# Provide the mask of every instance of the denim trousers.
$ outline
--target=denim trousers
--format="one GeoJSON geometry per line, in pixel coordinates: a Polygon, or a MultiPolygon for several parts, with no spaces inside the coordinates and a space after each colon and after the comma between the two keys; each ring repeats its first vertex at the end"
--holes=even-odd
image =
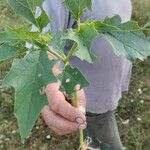
{"type": "Polygon", "coordinates": [[[87,127],[84,131],[85,138],[90,137],[92,141],[89,146],[95,148],[102,150],[123,150],[123,146],[121,142],[117,125],[115,115],[115,110],[111,111],[109,111],[105,113],[101,114],[92,114],[94,113],[87,112],[86,117],[87,115],[87,127]]]}

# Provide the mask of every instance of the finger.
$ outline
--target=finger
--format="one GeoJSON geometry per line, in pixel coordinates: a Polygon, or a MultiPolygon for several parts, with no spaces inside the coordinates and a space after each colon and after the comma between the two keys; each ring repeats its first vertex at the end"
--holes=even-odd
{"type": "MultiPolygon", "coordinates": [[[[77,131],[65,130],[64,131],[59,129],[52,126],[49,126],[49,128],[50,128],[58,135],[65,135],[70,134],[75,132],[77,131]]],[[[81,125],[80,124],[79,129],[85,129],[87,125],[85,124],[81,125]]]]}
{"type": "MultiPolygon", "coordinates": [[[[47,125],[55,131],[57,130],[59,132],[67,133],[71,133],[77,131],[79,128],[79,124],[74,122],[69,121],[62,117],[50,110],[48,106],[45,106],[42,111],[42,115],[47,125]]],[[[80,126],[80,128],[82,127],[83,128],[84,123],[82,126],[80,126]]]]}
{"type": "Polygon", "coordinates": [[[85,94],[84,89],[80,89],[80,86],[79,88],[80,85],[77,85],[76,87],[77,91],[77,95],[78,105],[78,110],[85,114],[86,112],[86,98],[85,94]],[[81,90],[78,90],[79,89],[81,90]]]}
{"type": "Polygon", "coordinates": [[[78,110],[65,100],[65,97],[61,91],[59,91],[59,86],[55,87],[53,88],[55,88],[53,93],[51,92],[51,88],[47,88],[46,93],[49,100],[50,98],[50,109],[56,113],[73,122],[75,122],[75,121],[80,123],[84,123],[86,120],[86,118],[84,114],[78,110]],[[79,118],[81,119],[78,119],[79,118]]]}
{"type": "Polygon", "coordinates": [[[51,83],[47,85],[45,89],[44,89],[49,101],[50,104],[51,100],[56,92],[58,92],[60,84],[61,83],[56,82],[58,83],[51,83]]]}
{"type": "Polygon", "coordinates": [[[50,125],[47,126],[51,129],[51,130],[55,132],[55,134],[60,135],[60,136],[65,135],[65,133],[59,129],[56,128],[50,125]]]}
{"type": "Polygon", "coordinates": [[[64,135],[70,134],[74,132],[75,131],[70,132],[72,131],[63,131],[54,127],[50,126],[48,127],[53,130],[55,133],[56,134],[61,136],[64,135]]]}
{"type": "MultiPolygon", "coordinates": [[[[86,114],[86,98],[85,94],[84,89],[80,89],[80,85],[78,85],[80,84],[76,85],[77,94],[78,106],[78,110],[84,114],[86,114]]],[[[63,95],[64,95],[66,100],[71,104],[73,105],[73,103],[71,99],[68,99],[67,95],[64,91],[63,95]]]]}

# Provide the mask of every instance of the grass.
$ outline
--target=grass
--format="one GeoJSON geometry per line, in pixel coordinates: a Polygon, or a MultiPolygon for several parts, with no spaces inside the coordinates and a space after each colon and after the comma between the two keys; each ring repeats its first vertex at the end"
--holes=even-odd
{"type": "MultiPolygon", "coordinates": [[[[122,141],[127,150],[149,150],[150,144],[150,128],[149,130],[150,122],[150,112],[149,108],[150,104],[150,58],[143,62],[137,61],[134,65],[132,72],[132,76],[130,84],[130,88],[128,93],[124,93],[116,114],[119,128],[122,141]]],[[[40,118],[34,128],[32,136],[24,143],[21,143],[16,119],[13,114],[14,90],[10,88],[5,89],[0,86],[0,149],[3,150],[49,150],[47,149],[54,150],[77,150],[77,136],[73,135],[60,137],[56,136],[42,121],[40,118]]],[[[19,25],[26,22],[15,14],[14,14],[4,0],[0,0],[0,30],[2,30],[8,25],[19,25]]],[[[150,9],[149,0],[141,0],[143,1],[134,0],[134,8],[133,19],[138,20],[141,24],[145,24],[150,18],[150,9]]],[[[0,67],[0,80],[8,70],[7,64],[0,67]]]]}

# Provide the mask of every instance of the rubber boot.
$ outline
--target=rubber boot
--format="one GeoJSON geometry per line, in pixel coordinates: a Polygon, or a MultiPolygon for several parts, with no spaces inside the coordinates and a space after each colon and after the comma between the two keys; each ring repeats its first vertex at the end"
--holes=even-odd
{"type": "Polygon", "coordinates": [[[100,150],[123,150],[123,146],[121,142],[120,138],[116,121],[115,115],[115,111],[109,111],[103,114],[95,114],[87,112],[86,117],[87,115],[87,127],[84,131],[85,138],[90,137],[92,141],[89,146],[95,148],[99,149],[100,150]]]}

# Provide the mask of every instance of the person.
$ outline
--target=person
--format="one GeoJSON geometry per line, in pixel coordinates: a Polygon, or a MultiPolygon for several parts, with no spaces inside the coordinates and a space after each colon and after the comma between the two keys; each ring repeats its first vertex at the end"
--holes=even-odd
{"type": "MultiPolygon", "coordinates": [[[[121,142],[119,134],[115,116],[115,111],[118,105],[118,101],[121,99],[122,91],[128,91],[129,83],[132,70],[132,65],[127,59],[122,56],[116,56],[113,51],[111,45],[104,39],[105,38],[101,36],[96,38],[93,42],[92,47],[92,52],[100,58],[95,64],[90,64],[85,61],[80,61],[77,57],[73,57],[70,64],[77,67],[85,74],[87,78],[90,82],[90,86],[86,88],[81,90],[77,92],[79,103],[79,108],[77,109],[75,108],[69,103],[66,100],[65,94],[59,91],[60,83],[54,83],[48,84],[45,90],[47,96],[49,101],[49,106],[45,106],[42,110],[42,115],[47,125],[55,132],[60,135],[63,135],[75,132],[79,129],[85,129],[84,132],[86,137],[89,136],[92,140],[91,146],[103,150],[122,150],[123,146],[121,142]]],[[[132,9],[132,5],[130,0],[110,0],[92,0],[92,11],[86,10],[84,14],[81,18],[81,23],[90,18],[92,18],[95,20],[103,20],[107,16],[111,17],[118,13],[121,17],[123,22],[129,21],[131,19],[132,9]]],[[[43,6],[45,10],[48,15],[52,20],[50,27],[52,31],[62,30],[62,31],[66,32],[68,28],[75,28],[76,24],[74,20],[70,15],[70,13],[63,4],[63,0],[45,0],[43,6]]],[[[57,64],[54,69],[55,75],[61,74],[61,67],[57,64]]]]}

